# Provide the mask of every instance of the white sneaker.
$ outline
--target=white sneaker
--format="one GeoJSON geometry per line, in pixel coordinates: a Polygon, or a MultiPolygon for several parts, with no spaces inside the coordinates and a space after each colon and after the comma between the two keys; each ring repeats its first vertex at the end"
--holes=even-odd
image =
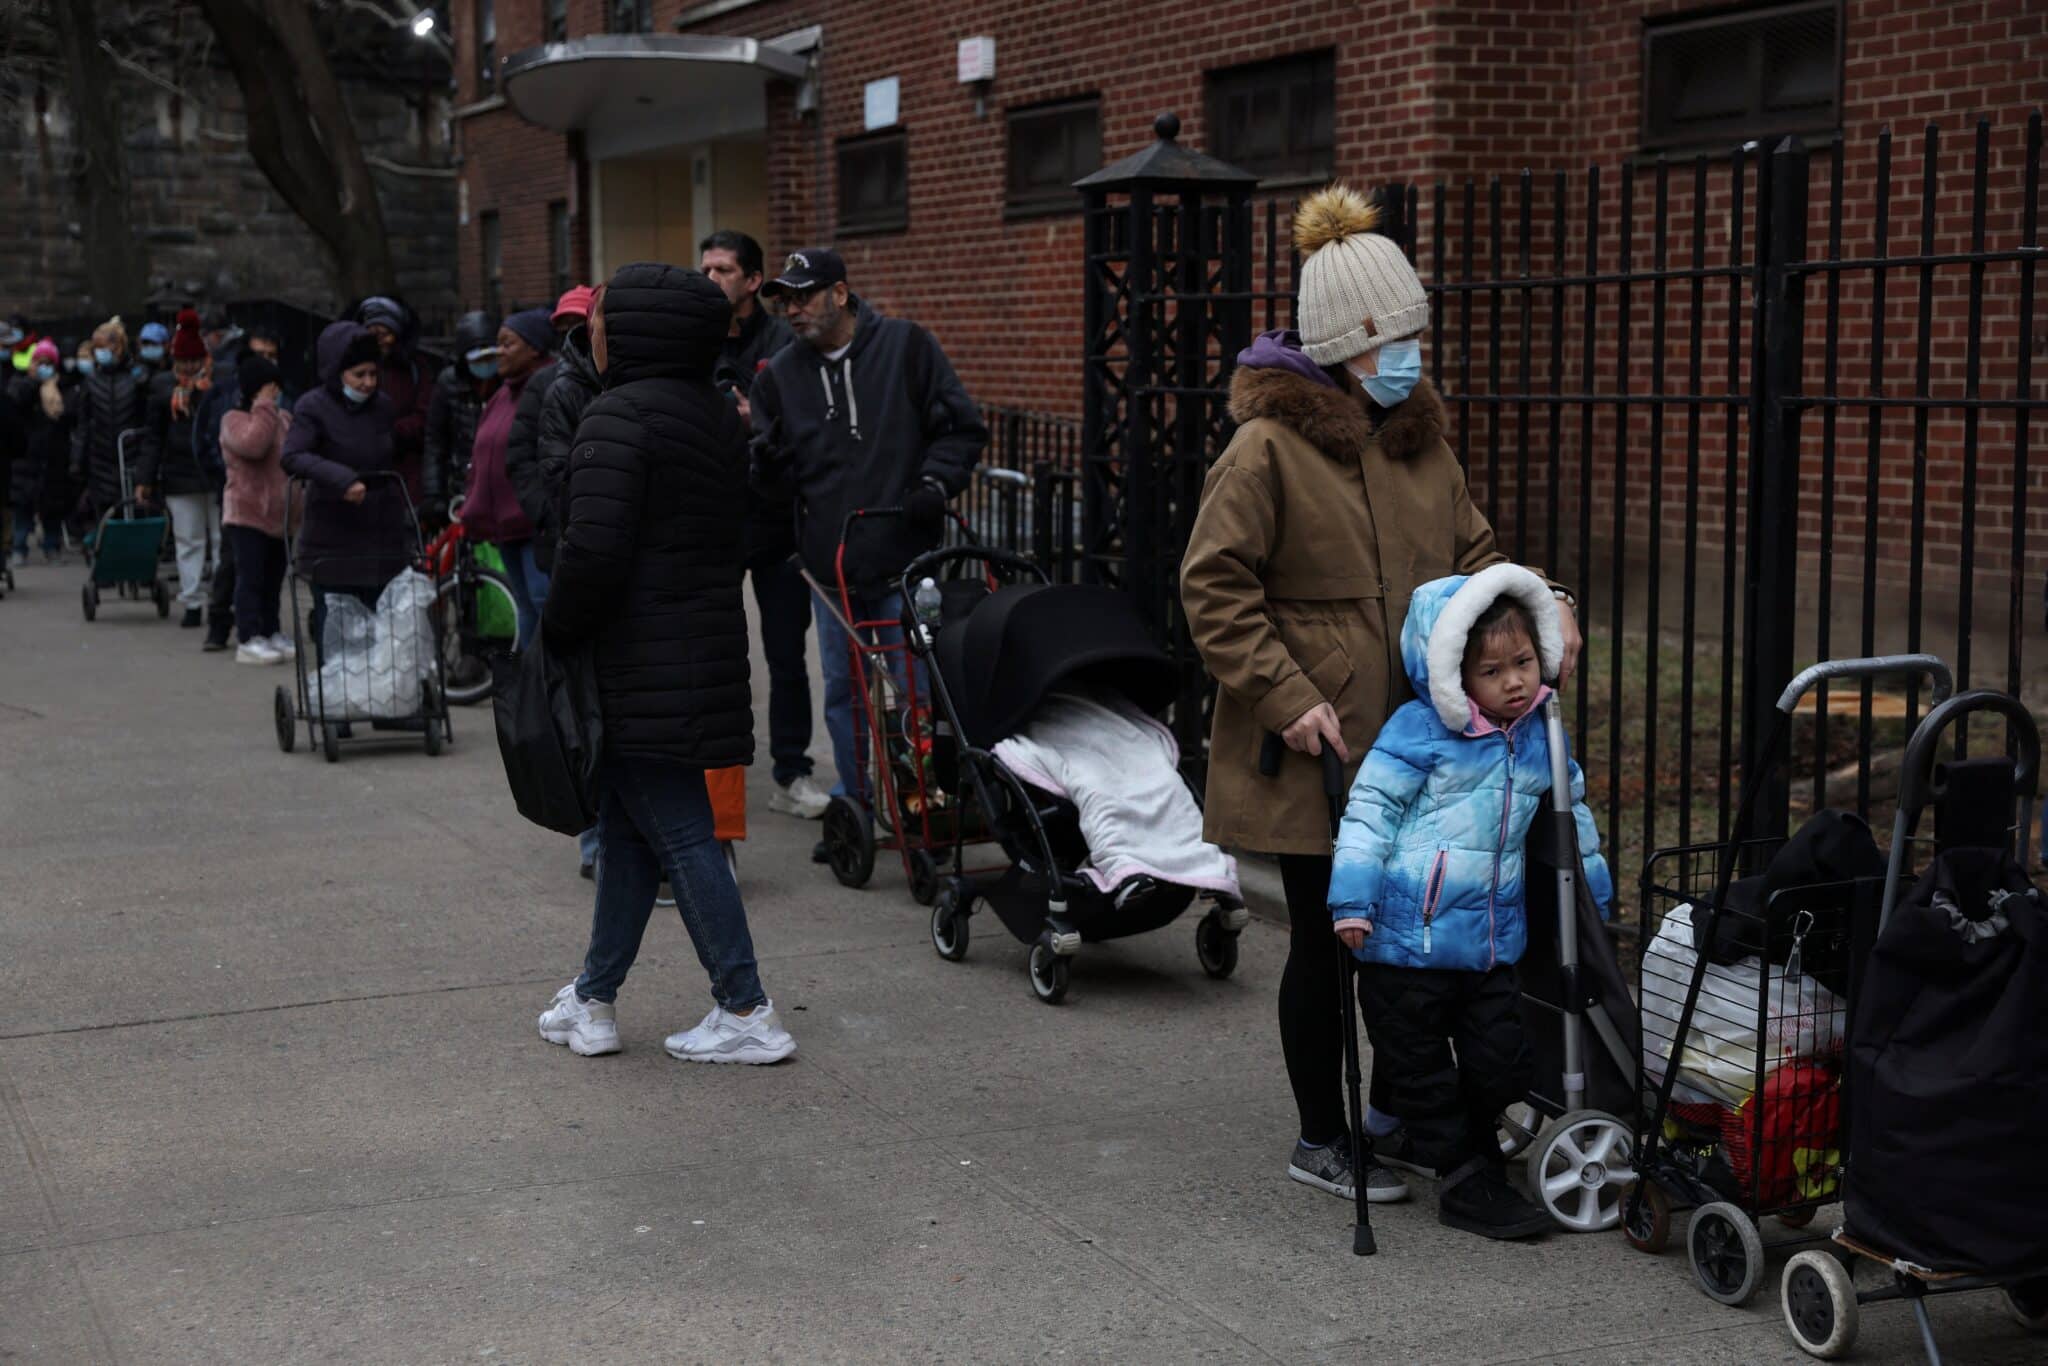
{"type": "Polygon", "coordinates": [[[278,665],[284,663],[284,657],[265,639],[259,638],[242,644],[236,649],[235,662],[239,664],[260,665],[278,665]]]}
{"type": "Polygon", "coordinates": [[[551,1043],[567,1045],[577,1055],[592,1056],[621,1052],[614,1005],[579,998],[573,981],[557,993],[549,1009],[537,1017],[540,1037],[551,1043]]]}
{"type": "Polygon", "coordinates": [[[778,786],[769,799],[770,811],[809,820],[821,819],[830,804],[829,795],[819,787],[810,775],[800,775],[788,784],[778,786]]]}
{"type": "Polygon", "coordinates": [[[280,631],[268,638],[268,642],[275,651],[284,659],[290,659],[296,655],[295,645],[291,638],[280,631]]]}
{"type": "Polygon", "coordinates": [[[683,1060],[715,1063],[772,1064],[791,1056],[797,1048],[794,1039],[781,1024],[771,1002],[765,1001],[749,1016],[741,1017],[716,1006],[694,1029],[669,1036],[663,1045],[670,1056],[683,1060]]]}

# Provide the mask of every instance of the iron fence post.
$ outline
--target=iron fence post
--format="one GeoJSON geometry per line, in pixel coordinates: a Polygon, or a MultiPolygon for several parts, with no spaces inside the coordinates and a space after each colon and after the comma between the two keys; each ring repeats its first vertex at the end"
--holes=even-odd
{"type": "Polygon", "coordinates": [[[1756,807],[1758,826],[1746,836],[1785,835],[1789,822],[1789,731],[1773,725],[1776,699],[1794,675],[1798,602],[1798,508],[1805,276],[1801,267],[1807,256],[1809,153],[1797,137],[1787,137],[1769,154],[1760,180],[1757,219],[1757,252],[1751,345],[1754,401],[1749,479],[1743,658],[1742,772],[1745,786],[1768,766],[1772,776],[1756,807]]]}

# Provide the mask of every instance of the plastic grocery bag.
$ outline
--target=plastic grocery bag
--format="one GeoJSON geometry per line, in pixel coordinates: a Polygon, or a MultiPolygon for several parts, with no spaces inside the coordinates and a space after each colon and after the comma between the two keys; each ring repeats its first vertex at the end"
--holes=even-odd
{"type": "MultiPolygon", "coordinates": [[[[1811,976],[1773,964],[1766,981],[1760,959],[1751,956],[1726,965],[1708,963],[1672,1092],[1680,1100],[1740,1107],[1753,1093],[1761,1073],[1787,1060],[1824,1056],[1842,1047],[1847,1017],[1841,1000],[1811,976]],[[1764,1036],[1757,1035],[1760,1009],[1764,1020],[1764,1036]]],[[[1644,952],[1642,1003],[1644,1060],[1648,1084],[1660,1084],[1673,1048],[1686,993],[1697,962],[1690,905],[1672,908],[1644,952]]]]}
{"type": "Polygon", "coordinates": [[[436,594],[432,580],[410,568],[394,578],[381,593],[374,611],[349,594],[329,592],[325,598],[318,688],[314,699],[324,721],[403,719],[420,713],[422,699],[421,686],[432,663],[434,644],[429,613],[436,594]]]}

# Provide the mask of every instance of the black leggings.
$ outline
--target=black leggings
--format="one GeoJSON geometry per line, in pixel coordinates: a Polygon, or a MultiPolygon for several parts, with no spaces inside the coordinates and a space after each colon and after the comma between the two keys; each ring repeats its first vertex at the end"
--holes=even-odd
{"type": "MultiPolygon", "coordinates": [[[[1343,1022],[1339,991],[1339,967],[1344,951],[1334,932],[1327,899],[1333,861],[1327,855],[1281,855],[1280,865],[1291,930],[1289,952],[1280,980],[1278,1010],[1283,1055],[1298,1109],[1301,1140],[1317,1146],[1336,1140],[1348,1134],[1343,1088],[1343,1022]]],[[[1371,1087],[1374,1108],[1390,1110],[1376,1068],[1371,1087]]]]}

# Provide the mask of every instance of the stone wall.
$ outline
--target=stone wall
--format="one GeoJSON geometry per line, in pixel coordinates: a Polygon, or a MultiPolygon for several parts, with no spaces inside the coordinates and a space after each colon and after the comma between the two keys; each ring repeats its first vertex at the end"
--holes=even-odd
{"type": "MultiPolygon", "coordinates": [[[[110,95],[123,115],[137,246],[148,255],[148,301],[91,300],[75,181],[68,172],[76,154],[67,91],[51,89],[44,109],[5,108],[0,140],[0,309],[25,311],[33,319],[96,316],[115,310],[162,312],[188,300],[206,303],[273,296],[325,313],[342,306],[327,249],[276,193],[247,151],[240,91],[224,67],[166,73],[182,96],[127,71],[110,95]]],[[[454,314],[456,299],[455,190],[445,84],[437,82],[398,89],[365,79],[344,80],[344,88],[380,194],[402,292],[435,332],[454,314]]]]}

